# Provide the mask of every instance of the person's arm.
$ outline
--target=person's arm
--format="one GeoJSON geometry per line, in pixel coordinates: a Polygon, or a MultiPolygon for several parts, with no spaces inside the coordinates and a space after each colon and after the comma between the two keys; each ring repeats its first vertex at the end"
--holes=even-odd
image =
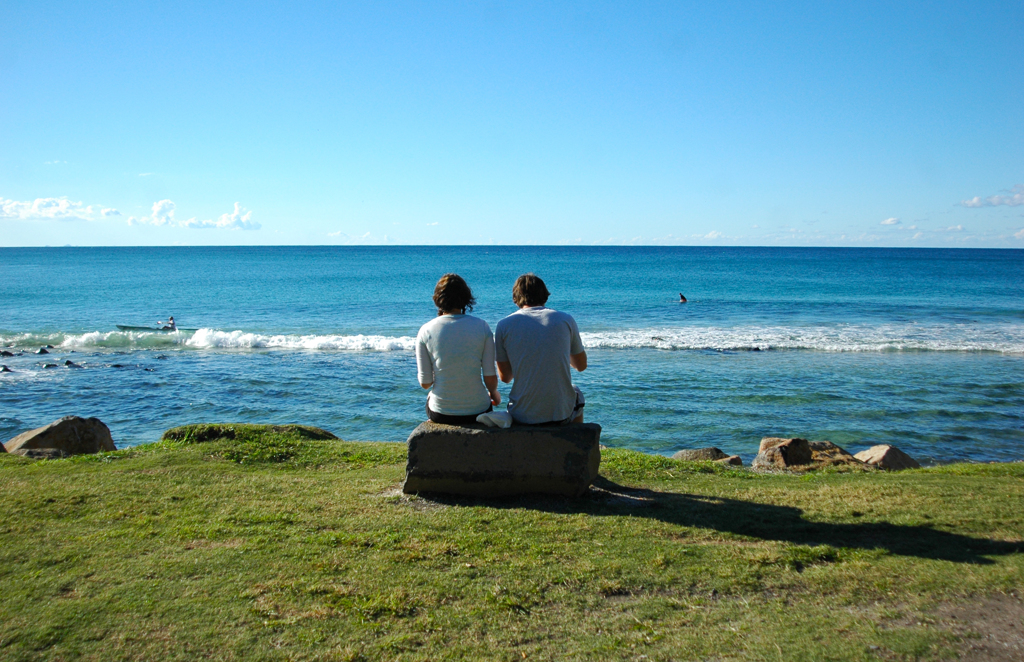
{"type": "Polygon", "coordinates": [[[417,369],[419,384],[425,389],[429,389],[433,385],[434,379],[434,374],[432,361],[428,350],[424,342],[417,337],[416,348],[417,369]]]}
{"type": "Polygon", "coordinates": [[[482,378],[490,396],[492,405],[497,405],[501,403],[501,396],[497,389],[498,379],[496,375],[485,376],[482,378]]]}
{"type": "Polygon", "coordinates": [[[510,383],[513,379],[513,373],[511,364],[504,343],[503,323],[499,322],[497,326],[494,338],[495,346],[495,354],[498,378],[504,383],[510,383]]]}
{"type": "Polygon", "coordinates": [[[587,357],[583,343],[575,320],[570,315],[569,319],[570,337],[570,364],[580,372],[583,372],[587,367],[587,357]]]}
{"type": "Polygon", "coordinates": [[[485,337],[484,348],[481,361],[483,380],[491,399],[492,405],[498,405],[501,401],[501,397],[497,389],[498,378],[495,373],[495,359],[496,353],[494,339],[490,331],[490,327],[487,325],[487,332],[485,337]]]}

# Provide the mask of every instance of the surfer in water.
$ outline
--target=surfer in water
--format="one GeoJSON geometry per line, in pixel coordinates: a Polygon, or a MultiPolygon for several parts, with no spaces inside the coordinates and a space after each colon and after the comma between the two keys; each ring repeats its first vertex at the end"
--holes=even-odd
{"type": "MultiPolygon", "coordinates": [[[[176,325],[173,316],[170,316],[166,326],[162,326],[160,330],[165,330],[176,331],[176,325]]],[[[162,325],[163,323],[162,321],[158,321],[158,325],[162,325]]]]}
{"type": "Polygon", "coordinates": [[[679,293],[679,303],[686,303],[687,301],[686,297],[681,293],[679,293]]]}

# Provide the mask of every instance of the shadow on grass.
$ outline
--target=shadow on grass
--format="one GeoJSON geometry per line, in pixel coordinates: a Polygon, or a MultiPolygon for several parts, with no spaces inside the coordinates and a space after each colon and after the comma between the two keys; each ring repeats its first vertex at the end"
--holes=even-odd
{"type": "Polygon", "coordinates": [[[719,497],[668,492],[626,487],[599,476],[586,496],[575,499],[540,496],[492,499],[438,495],[420,495],[426,499],[446,505],[484,505],[496,508],[524,508],[567,514],[583,513],[596,516],[626,515],[652,519],[680,526],[709,529],[743,536],[810,546],[827,545],[838,548],[883,549],[892,554],[961,563],[990,564],[994,562],[986,556],[1014,554],[1024,551],[1024,542],[1004,542],[946,532],[926,526],[895,525],[885,522],[857,523],[825,523],[805,520],[799,508],[719,497]]]}

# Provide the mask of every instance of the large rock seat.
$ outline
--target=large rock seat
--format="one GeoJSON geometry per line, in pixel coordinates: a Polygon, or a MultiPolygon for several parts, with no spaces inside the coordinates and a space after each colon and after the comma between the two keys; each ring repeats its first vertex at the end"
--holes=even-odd
{"type": "Polygon", "coordinates": [[[550,494],[576,496],[583,494],[599,473],[601,425],[587,423],[552,426],[513,426],[506,429],[485,427],[481,425],[455,426],[428,422],[419,425],[409,436],[407,473],[403,493],[439,493],[491,497],[527,494],[550,494]]]}

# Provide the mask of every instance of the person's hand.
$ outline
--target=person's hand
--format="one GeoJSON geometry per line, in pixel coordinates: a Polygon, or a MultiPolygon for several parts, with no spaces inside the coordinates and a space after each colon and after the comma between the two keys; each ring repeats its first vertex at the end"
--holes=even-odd
{"type": "Polygon", "coordinates": [[[490,396],[492,405],[499,405],[501,402],[501,396],[498,390],[494,389],[495,390],[490,391],[490,396]]]}

